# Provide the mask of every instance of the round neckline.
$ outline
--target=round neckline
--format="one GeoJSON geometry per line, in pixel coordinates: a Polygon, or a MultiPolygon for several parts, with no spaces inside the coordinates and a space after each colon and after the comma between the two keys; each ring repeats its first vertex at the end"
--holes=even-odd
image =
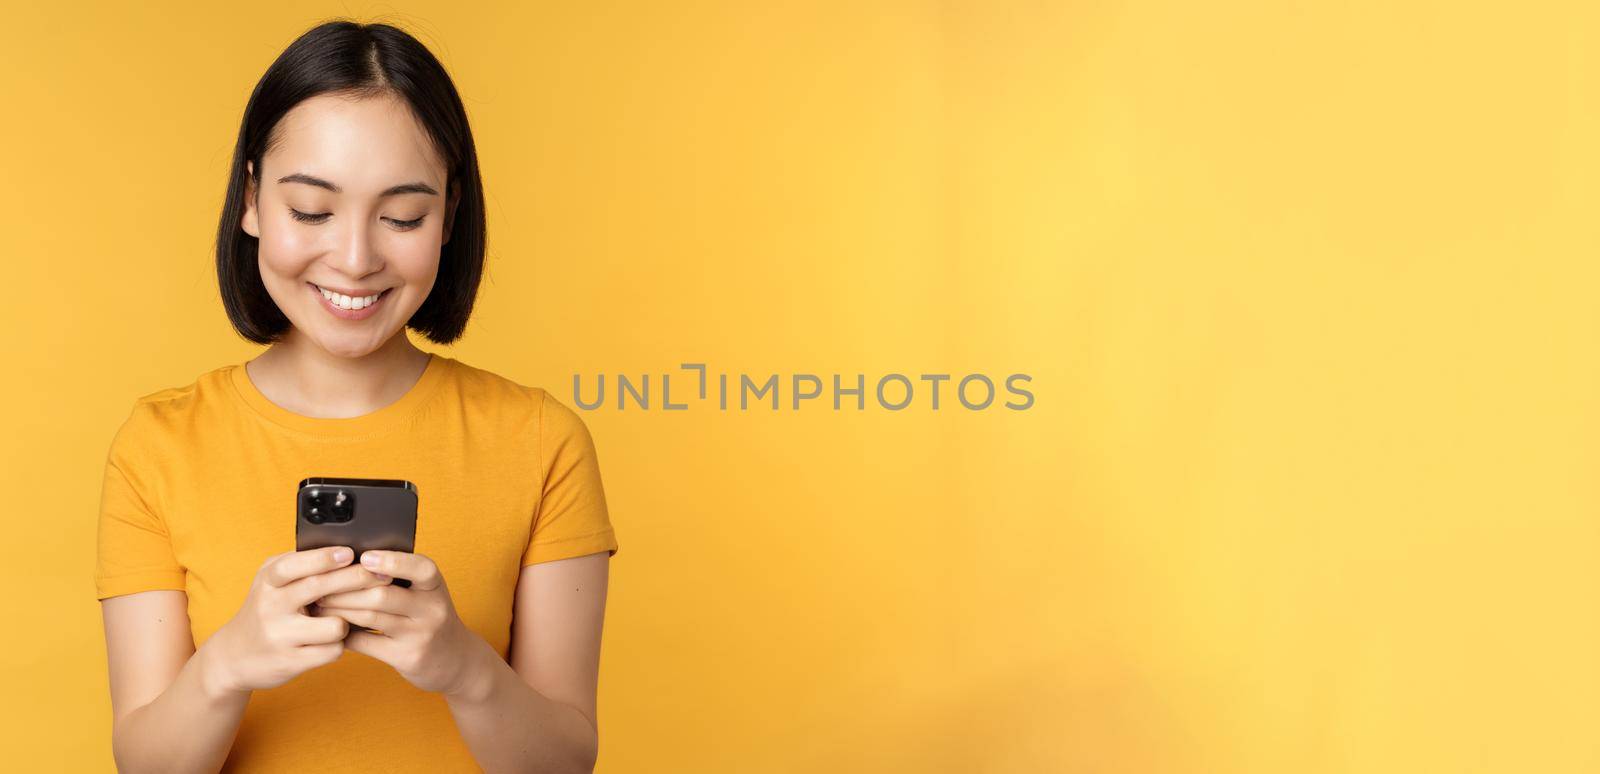
{"type": "Polygon", "coordinates": [[[237,394],[250,409],[270,422],[301,433],[326,437],[349,438],[364,437],[388,431],[405,423],[438,390],[451,358],[429,352],[429,359],[421,376],[399,399],[364,415],[345,418],[315,417],[299,414],[273,402],[264,395],[250,379],[245,362],[232,366],[231,381],[237,394]]]}

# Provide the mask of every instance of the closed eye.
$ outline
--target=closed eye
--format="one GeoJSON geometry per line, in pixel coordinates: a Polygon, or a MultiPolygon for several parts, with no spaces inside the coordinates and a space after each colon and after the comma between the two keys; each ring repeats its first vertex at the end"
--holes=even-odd
{"type": "MultiPolygon", "coordinates": [[[[332,213],[305,213],[290,207],[291,217],[300,222],[314,225],[323,223],[330,217],[332,213]]],[[[399,230],[405,231],[414,229],[420,226],[425,219],[425,215],[414,219],[408,220],[385,218],[399,230]]]]}
{"type": "Polygon", "coordinates": [[[323,222],[332,215],[330,213],[310,214],[301,212],[293,208],[290,208],[290,213],[293,218],[300,222],[312,224],[318,224],[323,222]]]}

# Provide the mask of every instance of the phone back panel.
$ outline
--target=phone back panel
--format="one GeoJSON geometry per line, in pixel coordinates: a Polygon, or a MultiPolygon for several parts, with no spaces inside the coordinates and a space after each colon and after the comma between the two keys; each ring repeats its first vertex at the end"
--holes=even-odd
{"type": "Polygon", "coordinates": [[[365,550],[414,551],[418,498],[414,485],[407,481],[375,479],[309,478],[301,482],[297,495],[296,551],[336,545],[352,546],[357,562],[365,550]],[[352,506],[346,521],[333,520],[326,514],[332,499],[342,492],[352,506]],[[322,513],[320,520],[310,512],[319,504],[319,492],[322,513]]]}

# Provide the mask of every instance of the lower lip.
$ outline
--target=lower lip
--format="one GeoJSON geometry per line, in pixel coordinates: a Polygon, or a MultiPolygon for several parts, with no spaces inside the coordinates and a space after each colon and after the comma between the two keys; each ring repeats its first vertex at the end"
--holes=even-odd
{"type": "Polygon", "coordinates": [[[343,309],[326,298],[318,287],[311,283],[307,283],[308,288],[314,293],[317,299],[330,314],[342,319],[356,321],[365,319],[376,313],[386,299],[391,289],[383,291],[376,300],[370,305],[360,309],[343,309]]]}

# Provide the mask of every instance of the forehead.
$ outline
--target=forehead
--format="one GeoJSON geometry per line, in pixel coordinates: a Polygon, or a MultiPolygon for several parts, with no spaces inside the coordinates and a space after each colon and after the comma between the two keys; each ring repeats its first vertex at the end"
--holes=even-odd
{"type": "Polygon", "coordinates": [[[445,167],[432,142],[410,108],[400,97],[391,94],[357,99],[347,95],[323,94],[303,100],[283,116],[275,130],[275,142],[262,160],[264,171],[270,170],[274,178],[297,171],[331,180],[346,191],[381,190],[403,179],[429,181],[442,190],[445,180],[445,167]]]}

